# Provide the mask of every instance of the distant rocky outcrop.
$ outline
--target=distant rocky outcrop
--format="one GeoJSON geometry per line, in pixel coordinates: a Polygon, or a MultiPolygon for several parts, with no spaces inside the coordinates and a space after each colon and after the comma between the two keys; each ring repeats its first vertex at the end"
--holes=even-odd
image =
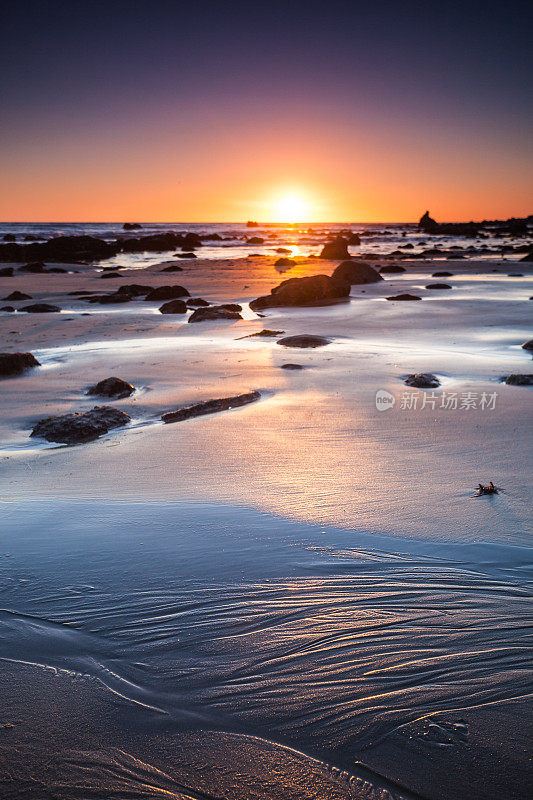
{"type": "Polygon", "coordinates": [[[271,307],[294,306],[327,305],[349,296],[351,287],[348,283],[336,280],[326,275],[319,275],[288,279],[272,289],[270,295],[260,297],[249,303],[252,310],[259,310],[271,307]]]}
{"type": "Polygon", "coordinates": [[[16,290],[9,295],[3,298],[1,298],[5,300],[16,301],[24,300],[33,299],[32,296],[16,290]]]}
{"type": "Polygon", "coordinates": [[[84,413],[73,412],[65,415],[48,417],[38,421],[29,436],[43,438],[52,442],[68,444],[82,443],[91,441],[106,433],[111,429],[126,425],[130,420],[129,414],[109,406],[96,406],[91,410],[84,413]]]}
{"type": "Polygon", "coordinates": [[[413,295],[408,293],[404,293],[393,296],[386,297],[386,300],[391,301],[417,301],[423,299],[419,296],[413,295]]]}
{"type": "Polygon", "coordinates": [[[363,262],[357,262],[352,260],[348,260],[341,263],[334,271],[331,277],[335,281],[352,285],[378,282],[383,280],[379,273],[369,265],[363,262]]]}
{"type": "Polygon", "coordinates": [[[161,418],[164,423],[172,423],[185,420],[190,418],[224,411],[254,402],[261,397],[259,390],[251,392],[231,397],[211,400],[191,405],[163,414],[161,418]]]}
{"type": "Polygon", "coordinates": [[[127,222],[123,224],[123,230],[127,231],[139,229],[142,229],[142,225],[138,223],[127,223],[127,222]]]}
{"type": "Polygon", "coordinates": [[[350,255],[348,251],[348,241],[342,237],[337,237],[331,241],[325,243],[320,254],[320,258],[324,259],[339,260],[346,260],[350,259],[350,255]]]}
{"type": "Polygon", "coordinates": [[[121,399],[129,396],[135,391],[135,387],[122,379],[115,377],[110,377],[100,381],[96,384],[89,387],[86,393],[88,395],[94,395],[111,398],[121,399]]]}
{"type": "Polygon", "coordinates": [[[6,377],[19,375],[32,368],[40,365],[40,362],[34,357],[32,353],[22,353],[0,353],[0,377],[6,377]]]}

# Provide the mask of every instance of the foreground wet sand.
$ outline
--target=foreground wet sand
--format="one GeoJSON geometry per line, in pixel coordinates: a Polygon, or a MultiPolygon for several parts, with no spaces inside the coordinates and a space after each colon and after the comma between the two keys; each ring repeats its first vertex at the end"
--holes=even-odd
{"type": "Polygon", "coordinates": [[[531,355],[519,347],[530,335],[532,282],[525,269],[492,262],[418,262],[382,283],[352,287],[352,301],[324,308],[272,309],[261,319],[245,306],[284,278],[333,270],[335,263],[306,260],[282,277],[266,258],[219,263],[198,260],[179,273],[162,274],[152,267],[106,281],[90,266],[72,274],[2,278],[2,297],[17,289],[64,308],[60,315],[0,314],[5,351],[31,350],[43,367],[1,382],[3,413],[0,422],[3,532],[0,549],[3,706],[0,739],[6,797],[338,798],[523,798],[527,796],[526,702],[531,690],[526,631],[531,600],[529,423],[532,390],[501,384],[503,374],[531,371],[531,355]],[[136,394],[112,404],[132,415],[132,424],[89,444],[66,448],[28,438],[32,426],[41,416],[91,408],[85,387],[113,374],[136,385],[136,394]],[[129,282],[184,285],[194,297],[244,304],[243,321],[187,324],[182,317],[163,318],[156,304],[134,301],[116,308],[88,305],[67,293],[81,289],[107,291],[129,282]],[[221,414],[163,426],[160,414],[184,404],[255,390],[261,390],[260,402],[221,414]],[[240,338],[263,328],[327,336],[332,343],[317,350],[284,349],[273,339],[240,338]],[[436,373],[441,382],[433,400],[425,389],[407,404],[403,376],[420,371],[436,373]],[[426,291],[433,271],[451,270],[450,291],[426,291]],[[422,303],[389,303],[384,297],[404,291],[421,295],[422,303]],[[474,487],[493,479],[500,494],[474,499],[474,487]],[[389,391],[396,403],[386,412],[376,408],[376,391],[389,391]],[[443,407],[443,395],[457,394],[457,407],[443,407]],[[294,373],[279,368],[288,361],[306,367],[294,373]]]}

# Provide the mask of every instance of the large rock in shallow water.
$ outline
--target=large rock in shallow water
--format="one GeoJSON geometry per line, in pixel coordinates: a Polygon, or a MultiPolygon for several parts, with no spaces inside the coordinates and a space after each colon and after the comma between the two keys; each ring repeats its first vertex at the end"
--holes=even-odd
{"type": "Polygon", "coordinates": [[[35,437],[40,437],[52,442],[71,444],[81,443],[91,441],[106,433],[111,429],[125,425],[130,419],[129,415],[124,412],[109,406],[96,406],[91,410],[84,413],[72,413],[60,416],[41,419],[34,427],[30,436],[35,437]]]}
{"type": "Polygon", "coordinates": [[[238,407],[254,402],[260,398],[260,392],[253,391],[248,393],[231,397],[211,400],[184,407],[177,410],[163,414],[161,418],[165,423],[172,423],[199,416],[223,411],[238,407]]]}
{"type": "Polygon", "coordinates": [[[30,353],[0,353],[0,376],[5,377],[22,374],[23,372],[36,366],[40,366],[40,362],[30,353]]]}
{"type": "Polygon", "coordinates": [[[332,279],[338,282],[345,283],[352,285],[359,284],[365,284],[382,281],[383,279],[378,272],[366,263],[349,260],[343,262],[336,268],[332,274],[332,279]]]}
{"type": "Polygon", "coordinates": [[[350,255],[348,251],[348,243],[343,237],[337,237],[337,238],[325,243],[319,257],[325,259],[340,260],[349,259],[350,255]]]}
{"type": "Polygon", "coordinates": [[[257,298],[250,303],[250,308],[254,310],[272,307],[291,306],[326,305],[338,300],[349,296],[350,290],[349,284],[334,279],[326,275],[318,275],[308,277],[288,279],[272,289],[270,295],[257,298]]]}
{"type": "Polygon", "coordinates": [[[128,397],[135,391],[135,387],[131,384],[117,377],[111,377],[100,381],[94,385],[89,387],[87,391],[87,395],[95,395],[105,397],[118,399],[128,397]]]}
{"type": "Polygon", "coordinates": [[[43,303],[30,304],[32,305],[25,306],[19,309],[21,312],[34,313],[48,313],[59,312],[61,311],[60,307],[54,305],[43,303]]]}

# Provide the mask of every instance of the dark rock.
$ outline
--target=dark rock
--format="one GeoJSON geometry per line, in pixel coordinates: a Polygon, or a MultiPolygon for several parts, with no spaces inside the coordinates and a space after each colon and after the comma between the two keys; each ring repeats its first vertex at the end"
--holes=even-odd
{"type": "Polygon", "coordinates": [[[5,234],[3,237],[3,241],[8,242],[15,242],[16,240],[16,236],[13,234],[5,234]]]}
{"type": "Polygon", "coordinates": [[[430,233],[435,233],[438,229],[438,224],[435,220],[431,218],[427,210],[424,215],[420,218],[419,223],[419,229],[425,232],[430,233]]]}
{"type": "Polygon", "coordinates": [[[107,295],[101,295],[87,298],[88,302],[92,303],[96,303],[104,305],[109,304],[120,304],[130,302],[132,298],[130,295],[124,292],[117,292],[107,295]]]}
{"type": "Polygon", "coordinates": [[[281,267],[288,268],[292,267],[296,265],[296,261],[294,259],[290,258],[283,257],[278,259],[277,259],[274,265],[276,267],[281,267]]]}
{"type": "Polygon", "coordinates": [[[248,244],[263,244],[265,240],[264,239],[264,238],[253,236],[255,237],[250,237],[246,240],[248,244]]]}
{"type": "MultiPolygon", "coordinates": [[[[197,258],[197,257],[194,252],[185,252],[177,254],[177,257],[183,259],[193,259],[197,258]]],[[[172,270],[175,271],[177,270],[172,270]]]]}
{"type": "Polygon", "coordinates": [[[533,374],[511,374],[505,378],[505,383],[508,385],[522,386],[526,386],[533,385],[533,374]]]}
{"type": "Polygon", "coordinates": [[[418,296],[405,293],[394,296],[387,297],[386,300],[391,301],[412,301],[421,300],[422,298],[418,296]]]}
{"type": "Polygon", "coordinates": [[[172,264],[160,270],[162,272],[170,272],[168,273],[184,271],[182,267],[176,264],[172,264]]]}
{"type": "Polygon", "coordinates": [[[12,292],[11,294],[2,299],[7,300],[16,301],[21,300],[34,299],[29,295],[24,293],[17,290],[12,292]]]}
{"type": "Polygon", "coordinates": [[[212,304],[209,303],[209,302],[202,298],[189,298],[186,302],[188,307],[206,307],[212,304]]]}
{"type": "Polygon", "coordinates": [[[72,413],[60,416],[44,418],[38,421],[29,436],[40,437],[53,442],[69,444],[81,443],[91,441],[106,433],[111,429],[125,425],[130,421],[129,415],[124,412],[109,406],[95,406],[92,410],[84,413],[72,413]]]}
{"type": "Polygon", "coordinates": [[[110,279],[120,277],[120,273],[115,271],[110,271],[112,272],[106,272],[99,277],[102,279],[110,279]]]}
{"type": "Polygon", "coordinates": [[[302,335],[294,335],[278,340],[277,344],[285,347],[308,348],[315,348],[324,346],[331,343],[331,340],[321,336],[309,335],[304,334],[302,335]]]}
{"type": "Polygon", "coordinates": [[[351,245],[356,246],[361,244],[361,240],[359,235],[356,233],[349,233],[347,241],[348,245],[351,245]]]}
{"type": "Polygon", "coordinates": [[[432,274],[432,277],[450,277],[454,274],[448,271],[437,271],[432,274]]]}
{"type": "Polygon", "coordinates": [[[117,293],[130,295],[128,296],[133,297],[138,297],[143,296],[147,294],[151,291],[153,287],[149,285],[133,284],[127,284],[121,286],[117,288],[117,293]]]}
{"type": "Polygon", "coordinates": [[[523,273],[508,273],[508,277],[523,277],[523,273]]]}
{"type": "Polygon", "coordinates": [[[359,284],[367,284],[381,281],[383,280],[377,271],[369,265],[363,262],[357,262],[349,260],[341,263],[334,271],[331,276],[334,281],[338,281],[344,284],[354,285],[359,284]]]}
{"type": "Polygon", "coordinates": [[[94,395],[111,398],[121,399],[129,396],[135,391],[135,387],[129,383],[117,377],[111,377],[101,381],[94,385],[89,387],[86,393],[88,395],[94,395]]]}
{"type": "Polygon", "coordinates": [[[185,420],[190,418],[223,411],[238,407],[254,402],[260,398],[260,392],[255,391],[244,394],[231,397],[211,400],[184,407],[174,411],[163,414],[161,418],[164,423],[171,423],[185,420]]]}
{"type": "Polygon", "coordinates": [[[280,331],[266,329],[244,336],[238,337],[237,341],[248,338],[259,337],[267,338],[272,337],[276,337],[281,335],[285,332],[280,330],[280,331]]]}
{"type": "Polygon", "coordinates": [[[163,304],[159,309],[160,313],[165,314],[183,314],[187,312],[187,305],[184,300],[178,299],[174,299],[163,304]]]}
{"type": "Polygon", "coordinates": [[[405,268],[398,265],[388,265],[390,266],[385,266],[380,269],[380,273],[387,274],[398,274],[406,272],[405,268]]]}
{"type": "Polygon", "coordinates": [[[278,247],[280,248],[276,248],[275,251],[276,253],[285,254],[290,254],[292,251],[289,249],[282,247],[278,247]]]}
{"type": "Polygon", "coordinates": [[[411,387],[422,388],[437,388],[440,384],[439,379],[434,375],[430,373],[417,373],[408,376],[404,381],[405,384],[411,387]]]}
{"type": "Polygon", "coordinates": [[[281,369],[291,370],[293,371],[302,370],[306,368],[302,365],[295,363],[285,363],[280,366],[281,369]]]}
{"type": "Polygon", "coordinates": [[[229,303],[227,304],[220,304],[219,308],[234,312],[241,312],[242,310],[242,306],[238,304],[233,303],[229,303]]]}
{"type": "Polygon", "coordinates": [[[522,348],[529,351],[533,351],[533,339],[531,339],[522,344],[522,348]]]}
{"type": "Polygon", "coordinates": [[[270,295],[257,298],[250,303],[250,308],[254,310],[272,307],[291,306],[326,305],[349,296],[350,290],[350,285],[333,279],[326,275],[318,275],[299,278],[294,278],[284,281],[272,289],[270,295]]]}
{"type": "Polygon", "coordinates": [[[53,267],[46,270],[50,273],[61,273],[65,274],[68,273],[68,270],[60,267],[53,267]]]}
{"type": "Polygon", "coordinates": [[[0,307],[0,311],[9,312],[14,312],[15,310],[15,308],[13,306],[8,305],[0,307]]]}
{"type": "Polygon", "coordinates": [[[151,301],[168,300],[177,298],[190,296],[188,290],[181,286],[177,285],[175,286],[162,286],[151,290],[145,297],[145,301],[151,301]]]}
{"type": "Polygon", "coordinates": [[[340,236],[330,241],[325,243],[320,254],[320,258],[327,259],[335,259],[343,260],[350,259],[350,255],[348,251],[348,245],[346,240],[340,236]]]}
{"type": "Polygon", "coordinates": [[[12,277],[14,273],[14,268],[10,267],[0,268],[0,277],[12,277]]]}
{"type": "Polygon", "coordinates": [[[441,290],[452,289],[452,286],[448,284],[444,283],[433,283],[426,285],[425,289],[432,290],[441,290]]]}
{"type": "Polygon", "coordinates": [[[59,312],[61,311],[60,307],[54,305],[43,303],[30,304],[31,305],[20,308],[19,310],[23,312],[32,313],[46,313],[59,312]]]}
{"type": "Polygon", "coordinates": [[[532,251],[520,259],[519,260],[519,261],[524,262],[529,262],[533,261],[533,251],[532,251]]]}
{"type": "Polygon", "coordinates": [[[30,262],[23,266],[18,269],[19,272],[23,272],[35,274],[42,274],[48,272],[43,262],[30,262]]]}
{"type": "Polygon", "coordinates": [[[40,362],[30,353],[0,353],[0,376],[5,377],[22,374],[23,372],[36,366],[40,366],[40,362]]]}
{"type": "Polygon", "coordinates": [[[188,322],[193,323],[205,321],[226,320],[231,320],[235,321],[243,318],[240,313],[228,310],[219,306],[212,306],[207,308],[197,308],[189,318],[188,322]]]}
{"type": "Polygon", "coordinates": [[[123,230],[127,230],[125,231],[131,230],[142,229],[142,225],[138,223],[124,223],[123,226],[123,230]]]}

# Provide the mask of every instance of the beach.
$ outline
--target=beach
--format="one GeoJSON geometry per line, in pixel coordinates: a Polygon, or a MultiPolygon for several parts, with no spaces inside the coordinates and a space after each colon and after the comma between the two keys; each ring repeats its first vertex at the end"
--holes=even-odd
{"type": "MultiPolygon", "coordinates": [[[[531,665],[527,634],[531,613],[531,387],[505,384],[506,375],[531,374],[531,352],[521,347],[531,336],[532,261],[520,261],[524,251],[466,251],[454,260],[448,238],[437,255],[397,256],[401,230],[376,237],[375,246],[350,247],[353,260],[367,262],[384,280],[351,286],[349,296],[329,304],[251,309],[249,304],[284,280],[332,273],[342,259],[319,259],[315,237],[287,231],[270,246],[241,243],[178,259],[171,252],[121,254],[88,263],[45,262],[65,272],[25,273],[12,261],[13,275],[0,278],[1,298],[16,290],[32,297],[23,303],[49,303],[62,309],[54,313],[0,312],[1,352],[32,352],[40,366],[0,382],[1,576],[0,737],[1,791],[8,797],[322,798],[521,799],[528,795],[531,665]],[[186,288],[191,298],[241,306],[240,317],[190,324],[191,313],[165,314],[141,296],[114,306],[85,300],[133,284],[186,288]],[[29,435],[40,418],[86,411],[104,402],[127,413],[131,421],[89,442],[69,446],[29,435]],[[261,396],[247,405],[164,425],[161,415],[194,404],[254,392],[261,396]],[[86,394],[88,387],[114,375],[136,387],[129,397],[107,401],[86,394]],[[281,338],[305,334],[327,339],[313,349],[280,345],[281,338]],[[435,375],[434,389],[405,385],[409,374],[435,375]],[[476,488],[492,481],[498,493],[476,497],[476,488]],[[296,263],[276,267],[280,245],[296,263]],[[422,298],[417,303],[386,299],[407,293],[422,298]]],[[[424,237],[411,229],[415,250],[424,237]]]]}

